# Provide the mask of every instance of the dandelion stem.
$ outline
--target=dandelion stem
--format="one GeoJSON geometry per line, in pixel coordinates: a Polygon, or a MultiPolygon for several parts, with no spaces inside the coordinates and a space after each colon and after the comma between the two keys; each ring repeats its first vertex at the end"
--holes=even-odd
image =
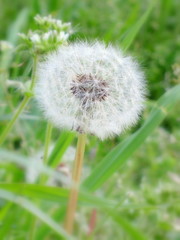
{"type": "Polygon", "coordinates": [[[72,180],[72,184],[71,188],[70,193],[67,210],[66,214],[65,225],[65,229],[70,235],[73,231],[74,221],[76,208],[77,206],[78,195],[80,180],[82,169],[84,154],[86,138],[86,135],[84,134],[79,134],[78,139],[77,147],[76,152],[74,165],[73,169],[72,180]]]}
{"type": "Polygon", "coordinates": [[[33,64],[32,77],[32,81],[28,91],[25,96],[23,100],[16,111],[13,117],[5,128],[0,137],[0,145],[2,144],[11,130],[16,121],[22,112],[25,108],[31,97],[32,97],[32,93],[34,86],[36,78],[36,73],[37,61],[37,56],[34,56],[33,64]]]}

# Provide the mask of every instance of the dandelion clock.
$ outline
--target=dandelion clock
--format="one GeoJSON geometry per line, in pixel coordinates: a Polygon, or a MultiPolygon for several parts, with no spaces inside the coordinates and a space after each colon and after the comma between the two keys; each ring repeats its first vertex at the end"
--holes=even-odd
{"type": "MultiPolygon", "coordinates": [[[[47,119],[51,122],[58,128],[63,128],[74,131],[79,132],[79,138],[75,162],[75,170],[72,178],[74,183],[71,190],[67,213],[67,216],[65,225],[68,232],[72,232],[73,222],[77,198],[77,183],[79,182],[80,170],[77,170],[77,166],[76,162],[82,162],[85,142],[85,135],[90,134],[94,135],[103,140],[109,137],[121,134],[123,131],[136,123],[142,111],[145,98],[145,85],[144,76],[137,63],[130,57],[125,55],[117,48],[110,45],[106,47],[104,43],[96,42],[90,44],[86,42],[80,42],[60,47],[57,51],[47,55],[45,60],[39,64],[37,75],[36,96],[37,100],[47,119]]],[[[78,164],[78,169],[81,167],[78,164]]]]}
{"type": "Polygon", "coordinates": [[[74,130],[81,133],[87,133],[95,135],[101,139],[121,134],[120,133],[125,129],[136,123],[143,108],[145,88],[144,79],[143,75],[136,62],[129,57],[124,56],[120,50],[109,46],[107,47],[103,44],[97,42],[93,44],[83,43],[75,43],[69,46],[60,47],[59,50],[47,56],[46,60],[39,65],[38,78],[38,82],[36,88],[36,96],[41,107],[47,119],[59,128],[65,128],[69,130],[74,130]]]}

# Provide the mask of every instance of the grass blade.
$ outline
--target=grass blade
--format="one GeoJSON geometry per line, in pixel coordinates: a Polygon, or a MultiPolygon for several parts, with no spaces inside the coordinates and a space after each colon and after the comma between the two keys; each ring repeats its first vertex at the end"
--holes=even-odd
{"type": "Polygon", "coordinates": [[[153,9],[155,2],[156,1],[152,1],[151,3],[145,12],[139,20],[130,28],[126,31],[122,37],[121,41],[120,39],[120,44],[122,48],[126,51],[130,46],[134,40],[138,33],[141,29],[143,25],[144,25],[153,9]]]}
{"type": "Polygon", "coordinates": [[[71,132],[62,132],[60,136],[51,154],[50,155],[49,159],[48,160],[48,165],[52,167],[56,167],[60,162],[63,155],[69,146],[70,144],[73,140],[75,136],[75,134],[71,132]]]}
{"type": "Polygon", "coordinates": [[[162,121],[166,116],[176,102],[180,100],[180,85],[177,85],[164,94],[157,102],[150,114],[148,118],[140,129],[128,138],[121,143],[116,146],[101,162],[95,169],[92,173],[85,181],[83,185],[86,189],[93,191],[97,189],[103,185],[112,175],[114,173],[119,169],[138,148],[152,132],[162,121]]]}
{"type": "MultiPolygon", "coordinates": [[[[20,11],[17,17],[13,23],[14,24],[11,24],[7,31],[7,41],[11,42],[14,45],[16,45],[18,38],[18,34],[26,24],[29,16],[29,12],[28,9],[24,9],[20,11]]],[[[0,66],[3,69],[7,69],[9,66],[12,60],[13,56],[10,50],[9,52],[5,52],[2,56],[2,58],[0,66]]]]}
{"type": "Polygon", "coordinates": [[[35,216],[48,226],[51,230],[55,232],[64,239],[74,239],[67,234],[64,229],[59,226],[56,222],[34,205],[31,201],[19,196],[12,193],[8,191],[0,189],[0,198],[7,200],[16,204],[23,208],[35,216]]]}
{"type": "Polygon", "coordinates": [[[14,22],[10,26],[7,32],[7,40],[11,42],[12,44],[16,44],[17,41],[19,37],[18,38],[18,34],[23,28],[23,26],[24,28],[26,24],[29,16],[29,10],[25,8],[21,10],[18,15],[14,22]]]}
{"type": "MultiPolygon", "coordinates": [[[[0,183],[0,188],[9,191],[16,194],[21,195],[28,197],[49,201],[66,205],[69,194],[69,190],[62,188],[50,186],[46,186],[33,184],[15,183],[0,183]]],[[[79,197],[79,204],[88,206],[92,207],[107,208],[111,208],[117,204],[115,201],[100,198],[84,192],[80,192],[79,197]]]]}
{"type": "Polygon", "coordinates": [[[136,228],[128,221],[122,218],[121,216],[111,212],[110,214],[113,219],[127,234],[132,240],[138,239],[139,240],[147,240],[147,238],[136,228]]]}

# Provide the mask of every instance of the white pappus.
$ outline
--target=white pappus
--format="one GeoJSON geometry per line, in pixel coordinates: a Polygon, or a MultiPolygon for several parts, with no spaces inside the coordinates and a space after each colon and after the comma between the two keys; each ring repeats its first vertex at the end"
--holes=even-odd
{"type": "Polygon", "coordinates": [[[121,50],[110,45],[106,46],[104,43],[98,42],[90,43],[82,42],[73,43],[68,46],[62,46],[56,51],[48,55],[44,61],[39,63],[37,75],[37,82],[35,91],[37,100],[44,112],[47,119],[53,123],[59,128],[64,128],[77,131],[81,133],[89,133],[95,135],[101,139],[118,135],[123,131],[136,123],[143,109],[146,92],[146,86],[144,76],[137,63],[130,57],[124,56],[121,50]]]}

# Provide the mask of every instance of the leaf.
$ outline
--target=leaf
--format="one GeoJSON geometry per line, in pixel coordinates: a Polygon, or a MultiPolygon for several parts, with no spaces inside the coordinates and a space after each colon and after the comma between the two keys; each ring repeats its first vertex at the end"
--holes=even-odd
{"type": "Polygon", "coordinates": [[[180,100],[180,85],[177,85],[164,94],[155,104],[148,118],[140,129],[121,143],[120,143],[109,153],[105,157],[94,170],[88,178],[84,182],[83,187],[89,190],[93,191],[99,188],[117,171],[140,146],[145,140],[152,132],[162,121],[166,116],[176,102],[180,100]]]}
{"type": "Polygon", "coordinates": [[[128,221],[125,219],[124,219],[119,215],[113,212],[109,213],[113,219],[127,234],[132,240],[137,240],[135,239],[142,240],[147,240],[147,238],[136,228],[128,221]]]}
{"type": "Polygon", "coordinates": [[[21,10],[17,16],[17,17],[13,23],[12,23],[8,29],[7,34],[7,40],[11,42],[12,44],[16,44],[17,41],[19,37],[18,38],[18,34],[23,28],[26,24],[29,16],[29,10],[26,8],[25,8],[21,10]]]}
{"type": "MultiPolygon", "coordinates": [[[[50,186],[46,186],[33,184],[17,183],[0,183],[0,188],[3,189],[10,191],[19,195],[23,195],[24,196],[33,198],[38,199],[60,203],[64,205],[66,205],[69,194],[69,190],[63,188],[50,186]]],[[[116,202],[111,200],[105,199],[100,198],[87,193],[81,191],[79,194],[79,204],[93,207],[106,208],[111,208],[115,206],[116,202]]]]}
{"type": "Polygon", "coordinates": [[[121,47],[126,51],[130,46],[141,29],[143,25],[144,25],[153,9],[155,2],[156,1],[152,1],[151,3],[145,12],[142,16],[132,27],[128,28],[128,29],[124,34],[121,39],[120,42],[121,47]]]}
{"type": "Polygon", "coordinates": [[[18,195],[16,195],[8,191],[0,189],[0,198],[7,200],[16,204],[23,208],[30,213],[38,218],[48,226],[49,226],[49,228],[55,232],[60,236],[61,236],[65,239],[75,239],[71,237],[70,237],[60,225],[58,224],[46,214],[45,213],[40,210],[42,209],[37,208],[31,201],[24,198],[18,195]]]}
{"type": "Polygon", "coordinates": [[[60,162],[63,155],[69,146],[70,144],[73,140],[75,136],[75,134],[71,132],[62,132],[51,154],[50,155],[49,159],[48,160],[48,165],[52,167],[56,167],[60,162]]]}
{"type": "MultiPolygon", "coordinates": [[[[28,9],[25,8],[20,11],[17,17],[13,23],[10,26],[7,31],[7,41],[8,41],[14,45],[16,45],[18,38],[18,34],[26,24],[28,19],[29,13],[28,9]]],[[[0,64],[0,68],[5,69],[6,69],[10,66],[12,59],[13,56],[11,52],[9,51],[7,52],[6,52],[2,55],[2,59],[0,64]]]]}
{"type": "Polygon", "coordinates": [[[2,221],[11,207],[12,207],[12,203],[8,203],[3,207],[1,208],[0,215],[0,222],[2,222],[2,221]]]}

